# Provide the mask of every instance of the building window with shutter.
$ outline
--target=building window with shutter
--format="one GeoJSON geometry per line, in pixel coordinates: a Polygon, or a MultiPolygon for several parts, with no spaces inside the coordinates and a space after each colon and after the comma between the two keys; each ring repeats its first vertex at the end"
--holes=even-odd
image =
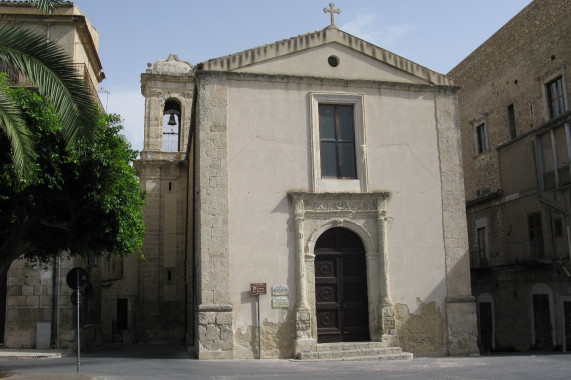
{"type": "Polygon", "coordinates": [[[348,178],[353,179],[357,178],[357,174],[355,160],[355,136],[353,120],[353,106],[349,105],[319,104],[320,149],[321,157],[321,174],[323,178],[348,178]]]}
{"type": "Polygon", "coordinates": [[[562,77],[559,77],[546,84],[547,102],[548,102],[549,116],[550,118],[554,118],[560,115],[562,115],[565,111],[563,84],[562,77]]]}
{"type": "Polygon", "coordinates": [[[487,266],[488,264],[488,251],[487,242],[486,227],[481,227],[476,230],[477,234],[477,238],[478,254],[480,262],[480,266],[487,266]]]}
{"type": "Polygon", "coordinates": [[[481,124],[476,127],[477,153],[479,154],[489,150],[487,127],[485,123],[481,124]]]}
{"type": "Polygon", "coordinates": [[[528,214],[528,229],[530,248],[530,253],[532,257],[544,257],[544,244],[543,240],[542,227],[541,215],[539,212],[528,214]]]}
{"type": "Polygon", "coordinates": [[[311,175],[312,183],[311,190],[319,192],[368,192],[367,157],[365,134],[364,94],[310,92],[309,97],[310,101],[308,111],[311,122],[311,152],[312,156],[311,175]]]}

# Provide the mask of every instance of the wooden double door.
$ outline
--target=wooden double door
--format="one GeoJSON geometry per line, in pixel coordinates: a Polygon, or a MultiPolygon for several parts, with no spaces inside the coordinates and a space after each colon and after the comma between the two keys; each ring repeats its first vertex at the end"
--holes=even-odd
{"type": "Polygon", "coordinates": [[[355,233],[343,228],[333,228],[323,233],[317,241],[315,248],[315,288],[318,343],[366,341],[370,340],[369,329],[366,266],[365,250],[361,240],[355,233]]]}

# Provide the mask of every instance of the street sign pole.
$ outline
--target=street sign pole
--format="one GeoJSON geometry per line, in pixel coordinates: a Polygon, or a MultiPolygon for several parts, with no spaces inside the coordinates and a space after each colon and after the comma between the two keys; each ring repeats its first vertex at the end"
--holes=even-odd
{"type": "Polygon", "coordinates": [[[257,314],[258,336],[258,343],[259,355],[258,359],[262,359],[261,338],[261,329],[260,306],[260,294],[266,294],[266,283],[250,283],[250,295],[257,295],[257,314]]]}
{"type": "MultiPolygon", "coordinates": [[[[80,371],[80,307],[81,299],[79,285],[78,284],[77,296],[77,372],[79,375],[80,371]]],[[[80,271],[76,271],[77,275],[77,282],[75,283],[80,284],[80,271]]]]}
{"type": "Polygon", "coordinates": [[[82,303],[81,299],[83,295],[81,290],[85,288],[89,285],[89,274],[85,269],[80,267],[76,267],[71,269],[66,276],[66,281],[68,286],[75,291],[71,296],[71,302],[74,303],[74,301],[76,306],[77,320],[77,373],[80,374],[80,347],[81,343],[80,334],[81,336],[80,327],[80,304],[82,303]]]}
{"type": "Polygon", "coordinates": [[[259,359],[263,358],[262,357],[261,344],[261,330],[260,307],[260,295],[258,292],[257,297],[257,315],[258,335],[258,341],[259,355],[259,359]]]}

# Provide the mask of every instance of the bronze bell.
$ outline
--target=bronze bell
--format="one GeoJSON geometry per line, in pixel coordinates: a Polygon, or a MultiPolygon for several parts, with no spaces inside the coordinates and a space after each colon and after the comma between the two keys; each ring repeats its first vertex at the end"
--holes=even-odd
{"type": "Polygon", "coordinates": [[[175,115],[174,113],[171,113],[170,116],[168,123],[168,125],[173,126],[177,124],[176,122],[175,115]]]}

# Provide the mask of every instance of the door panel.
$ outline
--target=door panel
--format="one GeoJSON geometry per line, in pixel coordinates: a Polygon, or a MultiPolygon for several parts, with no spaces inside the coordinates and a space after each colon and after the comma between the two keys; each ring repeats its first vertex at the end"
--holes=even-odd
{"type": "Polygon", "coordinates": [[[493,332],[493,320],[491,302],[479,302],[480,314],[480,324],[481,346],[481,354],[488,354],[492,351],[493,345],[492,346],[493,332]]]}
{"type": "Polygon", "coordinates": [[[538,349],[547,350],[552,349],[552,341],[551,330],[552,330],[549,305],[549,296],[545,294],[534,294],[533,297],[534,322],[535,336],[535,348],[538,349]]]}
{"type": "Polygon", "coordinates": [[[315,253],[315,278],[318,342],[365,341],[369,340],[367,287],[366,278],[366,264],[364,247],[357,235],[345,229],[335,228],[325,232],[316,242],[315,253]]]}

